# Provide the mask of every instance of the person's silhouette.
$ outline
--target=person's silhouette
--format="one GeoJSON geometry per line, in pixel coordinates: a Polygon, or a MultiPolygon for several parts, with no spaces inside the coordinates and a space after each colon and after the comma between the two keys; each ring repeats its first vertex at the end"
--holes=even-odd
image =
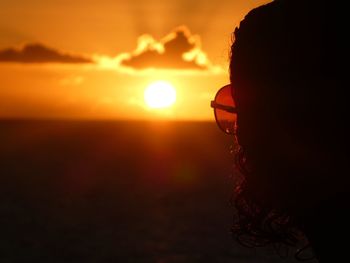
{"type": "Polygon", "coordinates": [[[334,10],[330,2],[326,7],[326,1],[299,1],[277,0],[249,12],[235,31],[230,64],[230,84],[218,93],[212,105],[215,109],[217,123],[228,133],[233,133],[239,144],[239,149],[236,154],[237,165],[242,174],[242,179],[236,190],[235,200],[238,216],[233,228],[238,239],[252,242],[255,245],[274,243],[296,244],[299,238],[298,229],[304,233],[319,262],[334,262],[339,258],[346,260],[350,221],[349,214],[349,134],[345,85],[339,70],[339,59],[341,54],[338,24],[332,17],[334,10]],[[227,94],[232,96],[230,105],[230,99],[227,94]]]}

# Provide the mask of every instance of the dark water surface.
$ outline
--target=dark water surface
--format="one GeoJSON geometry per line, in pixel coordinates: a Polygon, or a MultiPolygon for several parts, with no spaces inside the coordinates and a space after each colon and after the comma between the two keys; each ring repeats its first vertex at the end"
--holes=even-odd
{"type": "Polygon", "coordinates": [[[295,262],[291,259],[281,259],[268,249],[255,251],[241,247],[231,238],[230,229],[232,214],[229,202],[232,185],[231,173],[232,163],[229,148],[231,139],[220,132],[214,123],[196,122],[141,122],[45,121],[0,121],[0,262],[154,262],[158,263],[183,262],[295,262]]]}

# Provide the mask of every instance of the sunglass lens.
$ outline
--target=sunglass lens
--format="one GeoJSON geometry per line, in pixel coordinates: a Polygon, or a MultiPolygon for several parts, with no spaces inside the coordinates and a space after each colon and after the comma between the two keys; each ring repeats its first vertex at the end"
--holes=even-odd
{"type": "MultiPolygon", "coordinates": [[[[221,109],[215,108],[214,113],[215,111],[215,117],[218,125],[225,133],[229,134],[233,134],[235,131],[236,122],[237,116],[235,113],[231,113],[221,109]]],[[[235,107],[235,104],[232,95],[231,85],[227,85],[220,89],[216,95],[215,99],[216,103],[228,106],[235,107]]]]}

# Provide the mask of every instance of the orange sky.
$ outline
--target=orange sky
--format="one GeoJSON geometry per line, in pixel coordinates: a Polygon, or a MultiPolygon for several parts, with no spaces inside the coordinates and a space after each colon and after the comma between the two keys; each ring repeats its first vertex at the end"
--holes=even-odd
{"type": "Polygon", "coordinates": [[[120,0],[78,0],[74,1],[62,0],[10,0],[0,0],[0,117],[65,118],[152,119],[156,118],[196,120],[209,120],[214,119],[209,104],[217,89],[228,82],[227,65],[232,31],[249,10],[267,1],[254,1],[242,0],[221,2],[192,0],[142,1],[120,0]],[[164,110],[149,110],[143,101],[143,92],[147,85],[156,80],[166,80],[173,84],[177,92],[177,101],[171,108],[164,110]],[[75,63],[90,59],[95,63],[75,63]],[[184,52],[189,53],[184,61],[182,56],[184,52]],[[29,43],[41,43],[30,47],[29,43]],[[147,69],[150,65],[157,69],[147,69]],[[161,69],[165,64],[167,69],[161,69]]]}

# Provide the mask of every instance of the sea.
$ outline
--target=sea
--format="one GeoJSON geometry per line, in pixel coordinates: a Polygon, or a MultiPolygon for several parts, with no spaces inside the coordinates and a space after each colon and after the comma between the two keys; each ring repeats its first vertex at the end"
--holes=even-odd
{"type": "Polygon", "coordinates": [[[207,262],[296,262],[293,251],[280,256],[272,247],[254,249],[243,247],[231,236],[231,227],[235,212],[230,202],[236,177],[233,164],[232,138],[221,132],[214,122],[132,121],[40,120],[0,120],[0,262],[87,262],[121,262],[184,263],[207,262]]]}

